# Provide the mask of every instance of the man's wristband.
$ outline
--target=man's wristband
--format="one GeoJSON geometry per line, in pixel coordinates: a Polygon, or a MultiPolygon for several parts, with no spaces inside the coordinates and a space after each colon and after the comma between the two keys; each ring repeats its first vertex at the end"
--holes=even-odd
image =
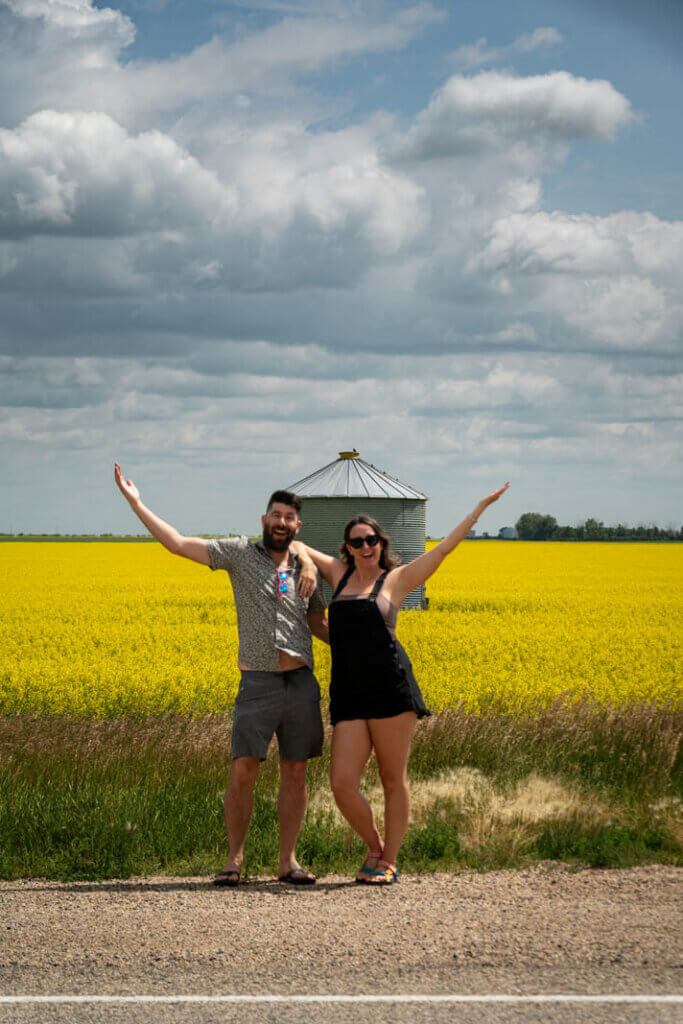
{"type": "Polygon", "coordinates": [[[464,517],[467,519],[474,525],[478,522],[478,517],[476,517],[470,513],[469,513],[464,517]]]}

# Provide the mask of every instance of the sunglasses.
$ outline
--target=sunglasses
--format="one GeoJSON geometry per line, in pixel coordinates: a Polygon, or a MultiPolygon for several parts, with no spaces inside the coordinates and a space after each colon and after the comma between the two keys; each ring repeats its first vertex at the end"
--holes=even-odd
{"type": "Polygon", "coordinates": [[[354,549],[358,550],[362,548],[365,543],[370,547],[375,547],[380,541],[380,536],[374,533],[361,537],[348,538],[347,544],[354,549]]]}
{"type": "Polygon", "coordinates": [[[278,594],[281,595],[287,594],[289,592],[288,581],[288,571],[278,571],[277,576],[277,584],[278,594]]]}

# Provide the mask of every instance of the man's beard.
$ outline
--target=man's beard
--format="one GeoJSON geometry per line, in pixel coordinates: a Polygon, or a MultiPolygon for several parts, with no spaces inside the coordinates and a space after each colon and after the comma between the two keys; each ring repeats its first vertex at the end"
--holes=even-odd
{"type": "Polygon", "coordinates": [[[281,536],[274,536],[268,526],[264,526],[263,531],[263,542],[265,547],[270,550],[277,551],[283,551],[287,549],[290,543],[294,538],[296,534],[296,529],[285,527],[285,533],[281,536]]]}

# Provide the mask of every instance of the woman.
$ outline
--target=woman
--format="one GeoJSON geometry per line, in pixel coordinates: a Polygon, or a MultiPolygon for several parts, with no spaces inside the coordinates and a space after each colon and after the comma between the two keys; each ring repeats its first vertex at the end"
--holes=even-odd
{"type": "Polygon", "coordinates": [[[332,663],[330,709],[333,732],[331,758],[331,786],[340,811],[369,848],[356,880],[362,883],[388,885],[399,880],[395,862],[409,822],[407,764],[416,720],[428,714],[409,661],[395,634],[397,612],[408,594],[427,580],[476,523],[483,511],[507,490],[509,482],[486,498],[432,550],[401,566],[391,552],[389,537],[373,518],[359,514],[346,525],[339,560],[295,541],[291,546],[303,557],[308,554],[334,592],[328,613],[332,663]],[[360,792],[360,779],[374,747],[385,798],[385,836],[380,838],[370,806],[360,792]]]}

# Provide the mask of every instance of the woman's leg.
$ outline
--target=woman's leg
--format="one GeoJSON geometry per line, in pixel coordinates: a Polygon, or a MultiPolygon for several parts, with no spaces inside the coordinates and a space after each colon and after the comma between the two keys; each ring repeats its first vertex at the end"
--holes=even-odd
{"type": "Polygon", "coordinates": [[[338,722],[333,731],[331,754],[331,786],[337,806],[350,825],[361,837],[372,852],[382,851],[382,842],[375,824],[371,808],[367,801],[360,792],[360,778],[372,750],[368,724],[364,719],[338,722]]]}
{"type": "Polygon", "coordinates": [[[407,774],[407,766],[416,718],[415,712],[407,712],[385,719],[373,719],[368,722],[370,736],[376,755],[385,798],[385,834],[383,860],[392,866],[396,866],[396,859],[409,822],[409,798],[407,774]]]}

